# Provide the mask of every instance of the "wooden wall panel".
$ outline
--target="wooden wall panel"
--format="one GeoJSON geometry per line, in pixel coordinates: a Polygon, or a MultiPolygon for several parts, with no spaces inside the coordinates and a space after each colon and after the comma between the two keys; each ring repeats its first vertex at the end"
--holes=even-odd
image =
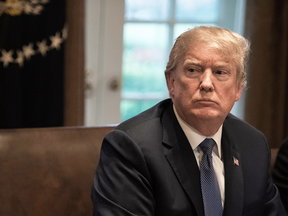
{"type": "Polygon", "coordinates": [[[84,7],[85,1],[73,0],[66,0],[67,15],[66,13],[68,28],[68,37],[65,46],[65,84],[64,118],[64,126],[82,126],[84,123],[84,57],[84,7]]]}

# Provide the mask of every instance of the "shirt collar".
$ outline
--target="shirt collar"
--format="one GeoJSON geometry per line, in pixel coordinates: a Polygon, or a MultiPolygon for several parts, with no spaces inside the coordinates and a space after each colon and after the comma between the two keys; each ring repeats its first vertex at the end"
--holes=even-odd
{"type": "Polygon", "coordinates": [[[195,150],[202,141],[207,138],[213,138],[217,145],[217,150],[219,151],[214,153],[218,154],[219,158],[221,158],[221,145],[222,131],[223,123],[220,127],[217,132],[213,135],[209,137],[204,136],[198,131],[194,128],[187,124],[178,114],[176,110],[174,105],[173,104],[173,109],[177,119],[189,142],[193,150],[195,150]]]}

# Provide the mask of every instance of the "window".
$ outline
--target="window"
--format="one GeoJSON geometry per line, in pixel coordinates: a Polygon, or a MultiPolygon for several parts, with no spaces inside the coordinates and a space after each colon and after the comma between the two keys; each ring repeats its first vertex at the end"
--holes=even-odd
{"type": "MultiPolygon", "coordinates": [[[[188,29],[200,25],[213,25],[229,29],[242,34],[244,16],[245,0],[153,0],[98,0],[86,0],[85,41],[85,65],[87,73],[86,80],[87,92],[85,100],[85,126],[93,126],[118,123],[131,117],[152,106],[161,100],[168,97],[168,93],[164,73],[169,53],[177,36],[188,29]]],[[[232,110],[238,117],[242,118],[243,92],[241,100],[232,110]]]]}

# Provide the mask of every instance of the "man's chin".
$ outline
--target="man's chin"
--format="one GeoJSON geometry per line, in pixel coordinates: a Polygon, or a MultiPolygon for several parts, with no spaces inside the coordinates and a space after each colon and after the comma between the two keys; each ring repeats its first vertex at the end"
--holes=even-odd
{"type": "Polygon", "coordinates": [[[200,109],[202,110],[197,110],[199,111],[195,112],[196,119],[197,118],[200,120],[214,120],[220,117],[220,115],[218,111],[209,109],[207,110],[206,110],[200,109]]]}

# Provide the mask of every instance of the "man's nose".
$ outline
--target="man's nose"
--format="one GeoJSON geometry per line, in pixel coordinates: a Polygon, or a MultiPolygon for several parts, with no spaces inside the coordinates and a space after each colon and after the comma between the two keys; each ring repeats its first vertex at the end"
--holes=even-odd
{"type": "Polygon", "coordinates": [[[210,91],[214,90],[213,79],[213,75],[212,70],[208,69],[207,70],[206,69],[202,75],[201,74],[200,81],[200,90],[209,91],[210,91]]]}

